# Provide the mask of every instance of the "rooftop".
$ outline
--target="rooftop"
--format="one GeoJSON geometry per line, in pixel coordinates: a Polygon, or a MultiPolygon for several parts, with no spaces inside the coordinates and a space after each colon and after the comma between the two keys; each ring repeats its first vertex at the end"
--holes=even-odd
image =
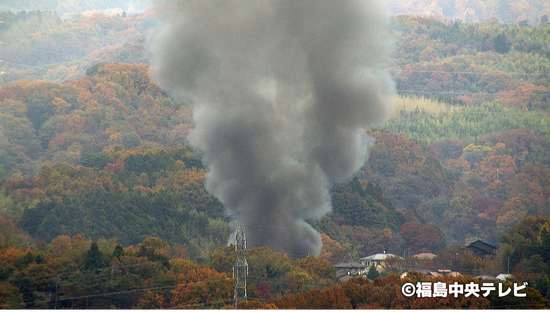
{"type": "Polygon", "coordinates": [[[335,268],[364,268],[365,266],[360,263],[356,262],[341,262],[334,265],[335,268]]]}
{"type": "Polygon", "coordinates": [[[420,253],[412,256],[415,257],[419,259],[432,259],[436,257],[438,255],[436,255],[432,253],[420,253]]]}
{"type": "Polygon", "coordinates": [[[360,260],[379,261],[384,261],[388,258],[397,257],[395,258],[400,258],[399,256],[392,254],[381,253],[377,253],[377,254],[370,255],[362,258],[360,260]]]}

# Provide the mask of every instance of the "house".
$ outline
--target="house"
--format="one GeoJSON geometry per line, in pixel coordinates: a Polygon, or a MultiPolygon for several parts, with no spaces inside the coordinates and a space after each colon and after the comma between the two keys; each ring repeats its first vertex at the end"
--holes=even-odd
{"type": "Polygon", "coordinates": [[[462,275],[458,272],[454,272],[448,269],[440,269],[436,271],[431,271],[428,269],[410,269],[400,272],[400,278],[404,278],[409,276],[411,272],[417,272],[425,276],[435,277],[439,277],[447,275],[450,276],[455,277],[460,276],[462,275]]]}
{"type": "Polygon", "coordinates": [[[409,276],[411,272],[417,272],[423,275],[427,275],[431,272],[430,271],[429,269],[408,269],[404,270],[399,273],[400,277],[400,278],[404,278],[409,276]]]}
{"type": "Polygon", "coordinates": [[[355,262],[351,261],[353,262],[341,262],[334,265],[337,271],[337,276],[350,275],[356,274],[357,275],[362,274],[367,271],[366,270],[365,266],[361,263],[355,262]]]}
{"type": "Polygon", "coordinates": [[[453,277],[457,277],[462,275],[458,272],[455,272],[448,269],[438,269],[437,271],[433,271],[428,274],[429,276],[438,277],[447,275],[453,277]]]}
{"type": "Polygon", "coordinates": [[[471,251],[476,256],[482,257],[488,255],[494,254],[497,247],[494,246],[490,244],[484,242],[480,240],[477,240],[467,245],[467,249],[471,251]]]}
{"type": "Polygon", "coordinates": [[[375,265],[375,268],[380,269],[385,266],[387,265],[386,260],[390,258],[397,259],[403,259],[395,254],[377,253],[379,254],[375,254],[364,257],[360,259],[360,263],[368,270],[371,266],[375,265]]]}
{"type": "Polygon", "coordinates": [[[505,281],[509,279],[513,279],[513,274],[500,274],[496,276],[496,279],[498,279],[502,281],[505,281]]]}
{"type": "Polygon", "coordinates": [[[497,280],[497,278],[493,276],[487,275],[479,275],[472,278],[478,279],[489,280],[497,280]]]}
{"type": "Polygon", "coordinates": [[[412,256],[418,259],[430,259],[430,260],[436,257],[436,255],[432,253],[420,253],[412,256]]]}

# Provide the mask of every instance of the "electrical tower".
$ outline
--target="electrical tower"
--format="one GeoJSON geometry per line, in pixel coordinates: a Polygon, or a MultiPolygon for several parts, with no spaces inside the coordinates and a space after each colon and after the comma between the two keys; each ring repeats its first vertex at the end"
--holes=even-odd
{"type": "Polygon", "coordinates": [[[245,258],[246,244],[246,237],[241,225],[240,224],[236,234],[236,243],[235,247],[236,253],[236,259],[234,263],[233,270],[233,275],[235,279],[234,298],[234,307],[237,308],[237,303],[242,300],[247,301],[246,283],[248,272],[248,266],[247,262],[245,258]]]}

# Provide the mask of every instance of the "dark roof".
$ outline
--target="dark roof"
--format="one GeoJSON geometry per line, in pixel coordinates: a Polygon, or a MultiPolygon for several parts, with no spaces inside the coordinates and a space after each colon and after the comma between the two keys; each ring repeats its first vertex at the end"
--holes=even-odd
{"type": "Polygon", "coordinates": [[[475,254],[473,255],[482,256],[489,254],[492,254],[497,248],[497,247],[490,244],[482,241],[481,240],[477,240],[473,242],[469,244],[468,244],[467,248],[475,254]]]}
{"type": "Polygon", "coordinates": [[[357,262],[341,262],[334,265],[335,268],[365,268],[365,266],[357,262]]]}
{"type": "Polygon", "coordinates": [[[408,268],[410,269],[405,269],[400,272],[399,274],[402,274],[410,272],[418,272],[424,275],[426,275],[430,273],[430,270],[428,269],[408,268]]]}
{"type": "Polygon", "coordinates": [[[499,280],[496,277],[488,275],[479,275],[474,277],[472,277],[477,279],[494,280],[499,280]]]}

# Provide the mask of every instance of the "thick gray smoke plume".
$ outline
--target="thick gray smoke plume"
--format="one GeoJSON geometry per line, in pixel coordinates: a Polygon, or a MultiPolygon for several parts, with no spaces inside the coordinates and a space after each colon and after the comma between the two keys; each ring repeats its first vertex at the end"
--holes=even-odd
{"type": "Polygon", "coordinates": [[[152,73],[157,82],[168,89],[193,98],[197,107],[194,114],[195,127],[190,136],[190,142],[203,153],[208,172],[206,188],[220,199],[235,225],[243,223],[249,247],[266,245],[274,250],[298,257],[310,254],[318,255],[322,245],[320,236],[305,220],[319,218],[330,211],[329,185],[347,180],[365,163],[368,145],[374,141],[364,133],[363,128],[385,120],[392,111],[391,97],[394,88],[390,76],[381,70],[389,52],[388,33],[389,17],[376,0],[275,0],[269,1],[217,0],[161,0],[156,3],[165,26],[153,34],[151,49],[154,57],[152,73]]]}

